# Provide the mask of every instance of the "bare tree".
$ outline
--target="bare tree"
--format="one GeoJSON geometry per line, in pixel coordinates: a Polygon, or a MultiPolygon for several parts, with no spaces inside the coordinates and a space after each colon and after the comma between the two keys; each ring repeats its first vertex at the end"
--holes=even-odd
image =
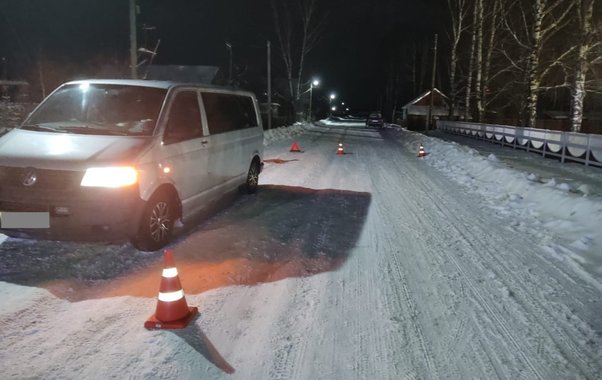
{"type": "Polygon", "coordinates": [[[288,2],[280,2],[275,0],[271,0],[271,4],[275,28],[280,48],[280,53],[284,63],[289,90],[289,94],[291,99],[295,97],[292,77],[293,69],[292,39],[293,33],[293,26],[291,13],[288,7],[288,2]]]}
{"type": "Polygon", "coordinates": [[[301,91],[301,82],[305,58],[318,43],[321,37],[324,27],[325,17],[323,12],[321,16],[317,13],[317,0],[306,0],[299,2],[300,9],[302,34],[302,38],[299,57],[297,89],[296,94],[296,98],[298,101],[301,91]]]}
{"type": "Polygon", "coordinates": [[[289,99],[293,108],[295,103],[303,92],[302,87],[302,76],[306,57],[317,44],[323,32],[327,13],[318,11],[318,0],[306,0],[284,1],[271,0],[271,5],[274,25],[286,74],[289,99]],[[296,73],[296,79],[292,74],[296,73]]]}
{"type": "Polygon", "coordinates": [[[575,6],[576,10],[578,31],[577,54],[576,70],[574,76],[572,91],[572,99],[571,130],[574,132],[580,132],[583,118],[583,105],[586,94],[586,76],[590,65],[602,60],[602,56],[597,56],[590,62],[590,53],[600,46],[600,35],[596,33],[596,29],[593,22],[593,13],[595,0],[577,0],[575,6]]]}
{"type": "Polygon", "coordinates": [[[477,15],[477,23],[472,27],[476,28],[475,32],[476,36],[475,61],[475,66],[476,70],[475,75],[475,98],[477,119],[478,123],[483,121],[483,113],[484,109],[482,99],[482,90],[483,86],[482,82],[483,76],[483,65],[482,67],[483,58],[483,0],[476,0],[475,5],[475,12],[477,15]]]}
{"type": "MultiPolygon", "coordinates": [[[[541,62],[542,51],[547,41],[565,25],[569,19],[570,11],[574,3],[570,0],[534,0],[532,10],[533,21],[532,25],[528,64],[529,94],[527,102],[528,115],[527,126],[535,127],[537,115],[537,105],[540,88],[543,79],[549,71],[550,64],[548,63],[547,68],[542,67],[541,62]]],[[[555,58],[554,63],[559,62],[559,58],[555,58]]]]}
{"type": "Polygon", "coordinates": [[[476,27],[478,20],[478,9],[474,5],[473,10],[471,38],[471,42],[468,71],[467,76],[465,96],[465,119],[468,120],[472,119],[471,105],[472,95],[473,78],[475,61],[475,53],[477,45],[477,27],[476,27]]]}
{"type": "Polygon", "coordinates": [[[499,21],[501,14],[500,12],[501,8],[501,0],[488,0],[486,8],[490,10],[488,14],[487,21],[489,27],[487,44],[484,48],[485,56],[484,58],[482,80],[483,84],[481,91],[482,112],[484,115],[489,107],[489,97],[491,65],[494,55],[493,55],[498,36],[496,32],[500,25],[499,21]]]}
{"type": "Polygon", "coordinates": [[[458,81],[456,75],[458,63],[458,51],[461,39],[468,26],[466,19],[468,15],[468,0],[447,0],[451,18],[451,31],[449,38],[451,42],[450,57],[450,111],[449,115],[453,116],[457,107],[458,85],[458,81]]]}

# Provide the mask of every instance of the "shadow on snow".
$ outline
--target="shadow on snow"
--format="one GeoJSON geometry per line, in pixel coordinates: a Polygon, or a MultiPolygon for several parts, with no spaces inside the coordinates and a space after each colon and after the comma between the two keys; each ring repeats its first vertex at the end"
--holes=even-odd
{"type": "MultiPolygon", "coordinates": [[[[297,187],[270,185],[261,187],[257,194],[238,198],[233,206],[180,232],[171,246],[185,294],[197,294],[212,289],[235,285],[252,285],[337,270],[347,259],[361,232],[371,199],[370,194],[339,190],[319,190],[297,187]]],[[[56,296],[72,301],[113,296],[126,296],[155,297],[158,292],[162,267],[162,252],[139,252],[127,243],[122,245],[17,239],[10,238],[0,245],[0,281],[46,288],[56,296]]]]}

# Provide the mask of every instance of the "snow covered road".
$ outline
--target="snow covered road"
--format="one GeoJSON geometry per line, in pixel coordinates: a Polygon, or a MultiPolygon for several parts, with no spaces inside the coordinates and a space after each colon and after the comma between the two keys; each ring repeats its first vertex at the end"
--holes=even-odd
{"type": "MultiPolygon", "coordinates": [[[[128,245],[39,242],[9,239],[0,244],[0,364],[9,378],[154,378],[177,379],[219,378],[252,379],[560,379],[594,379],[602,377],[602,287],[598,270],[600,226],[551,223],[528,195],[488,198],[475,171],[465,178],[437,160],[437,155],[456,148],[397,129],[376,130],[331,125],[297,129],[298,135],[285,134],[269,140],[264,157],[266,164],[258,195],[239,198],[234,204],[180,237],[172,246],[189,305],[198,305],[202,314],[185,331],[146,331],[141,325],[154,309],[161,267],[160,253],[139,253],[128,245]],[[424,159],[416,157],[418,140],[434,148],[424,159]],[[304,153],[288,152],[291,142],[297,141],[304,153]],[[335,155],[338,142],[343,142],[346,155],[335,155]],[[559,234],[560,225],[572,227],[569,235],[559,234]],[[576,248],[571,245],[577,237],[584,243],[576,248]]],[[[571,204],[588,201],[588,220],[598,223],[602,214],[602,199],[574,199],[571,204]]],[[[550,191],[549,186],[525,180],[529,192],[550,191]]],[[[554,188],[563,198],[577,196],[554,188]]]]}

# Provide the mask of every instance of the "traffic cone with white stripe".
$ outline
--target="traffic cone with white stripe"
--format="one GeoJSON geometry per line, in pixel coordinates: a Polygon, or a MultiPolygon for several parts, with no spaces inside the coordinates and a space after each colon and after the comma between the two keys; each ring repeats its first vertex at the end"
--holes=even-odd
{"type": "Polygon", "coordinates": [[[337,153],[335,154],[340,155],[344,155],[345,153],[344,151],[343,144],[341,143],[338,144],[337,153]]]}
{"type": "Polygon", "coordinates": [[[420,144],[418,153],[418,157],[423,157],[427,154],[426,153],[422,144],[420,144]]]}
{"type": "Polygon", "coordinates": [[[156,310],[154,314],[144,323],[144,327],[148,329],[181,329],[187,326],[190,321],[198,314],[198,307],[188,307],[179,278],[177,269],[173,258],[173,254],[171,250],[164,250],[164,265],[156,310]]]}

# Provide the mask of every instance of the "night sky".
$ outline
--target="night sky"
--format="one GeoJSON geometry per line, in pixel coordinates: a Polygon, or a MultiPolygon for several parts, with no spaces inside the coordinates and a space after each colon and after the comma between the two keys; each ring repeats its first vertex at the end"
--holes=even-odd
{"type": "MultiPolygon", "coordinates": [[[[7,59],[7,79],[25,79],[34,82],[41,62],[45,70],[46,81],[54,85],[76,76],[91,72],[91,68],[106,64],[127,62],[129,42],[128,0],[0,0],[0,56],[7,59]]],[[[319,77],[323,85],[314,93],[318,98],[334,91],[356,110],[369,110],[375,108],[384,87],[384,68],[387,52],[412,37],[419,41],[430,41],[434,32],[444,33],[441,21],[445,15],[445,0],[379,0],[320,0],[321,13],[327,16],[327,24],[320,43],[308,57],[304,78],[319,77]]],[[[228,53],[225,40],[233,45],[234,65],[239,69],[265,76],[266,40],[272,40],[273,68],[275,76],[282,72],[269,0],[196,0],[138,0],[140,11],[138,18],[138,44],[151,48],[157,40],[161,40],[155,64],[216,65],[227,71],[228,53]],[[144,33],[142,25],[152,26],[156,29],[144,33]]],[[[406,97],[413,97],[412,91],[402,91],[406,97]]]]}

